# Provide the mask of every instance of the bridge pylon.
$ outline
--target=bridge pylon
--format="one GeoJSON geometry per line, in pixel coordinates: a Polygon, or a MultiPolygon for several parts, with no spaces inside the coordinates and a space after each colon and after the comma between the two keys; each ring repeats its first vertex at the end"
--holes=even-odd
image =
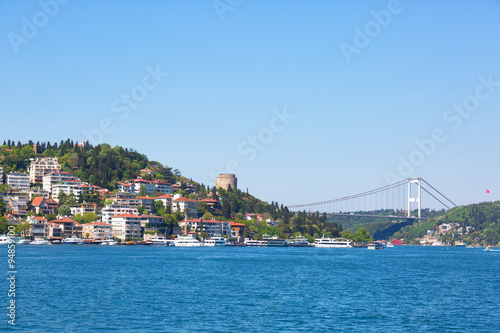
{"type": "Polygon", "coordinates": [[[418,212],[418,219],[422,218],[421,217],[421,179],[419,178],[414,179],[410,178],[408,178],[408,208],[407,217],[410,218],[411,216],[411,203],[413,202],[417,202],[418,212]],[[416,196],[413,196],[412,193],[411,188],[412,184],[417,184],[417,192],[416,196]]]}

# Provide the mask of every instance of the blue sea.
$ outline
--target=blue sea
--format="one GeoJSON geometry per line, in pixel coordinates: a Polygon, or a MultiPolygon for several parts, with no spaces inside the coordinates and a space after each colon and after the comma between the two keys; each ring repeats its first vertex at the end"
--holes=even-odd
{"type": "MultiPolygon", "coordinates": [[[[364,249],[266,248],[229,247],[223,248],[180,248],[170,247],[55,245],[50,246],[16,245],[16,326],[9,325],[7,314],[9,284],[6,278],[0,283],[3,311],[0,330],[12,329],[27,332],[253,332],[328,332],[338,331],[361,332],[500,332],[500,252],[486,252],[478,248],[418,247],[402,246],[376,251],[364,249]]],[[[5,245],[1,250],[4,270],[7,277],[7,250],[5,245]]]]}

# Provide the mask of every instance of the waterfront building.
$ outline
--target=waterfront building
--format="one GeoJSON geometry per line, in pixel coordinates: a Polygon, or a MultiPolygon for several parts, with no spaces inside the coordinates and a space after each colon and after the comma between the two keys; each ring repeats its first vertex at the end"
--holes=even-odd
{"type": "Polygon", "coordinates": [[[110,224],[99,222],[92,222],[94,223],[90,223],[84,224],[82,229],[83,237],[89,239],[107,239],[112,237],[112,225],[110,224]]]}
{"type": "Polygon", "coordinates": [[[231,222],[226,222],[214,220],[192,219],[190,220],[182,221],[178,222],[180,227],[188,226],[192,230],[197,230],[208,233],[209,237],[216,235],[231,237],[232,233],[231,222]]]}
{"type": "Polygon", "coordinates": [[[128,240],[137,240],[142,238],[141,231],[141,217],[137,215],[129,214],[122,214],[120,215],[116,215],[111,218],[112,229],[112,233],[113,237],[120,239],[123,241],[128,240]]]}
{"type": "Polygon", "coordinates": [[[33,216],[29,216],[26,221],[31,227],[30,233],[26,236],[47,238],[48,234],[48,227],[49,225],[47,219],[43,217],[33,216]]]}
{"type": "Polygon", "coordinates": [[[61,228],[63,232],[63,236],[66,237],[76,237],[81,238],[82,234],[82,225],[75,221],[67,217],[57,220],[50,221],[50,224],[54,224],[61,228]]]}

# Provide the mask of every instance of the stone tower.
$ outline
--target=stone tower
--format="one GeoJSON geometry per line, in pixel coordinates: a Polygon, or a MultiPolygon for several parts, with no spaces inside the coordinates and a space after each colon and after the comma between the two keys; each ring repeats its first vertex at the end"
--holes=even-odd
{"type": "Polygon", "coordinates": [[[238,189],[237,188],[237,179],[235,175],[236,174],[220,174],[218,175],[220,176],[216,177],[215,186],[218,189],[220,187],[224,188],[226,191],[228,188],[230,184],[232,188],[234,190],[238,189]]]}

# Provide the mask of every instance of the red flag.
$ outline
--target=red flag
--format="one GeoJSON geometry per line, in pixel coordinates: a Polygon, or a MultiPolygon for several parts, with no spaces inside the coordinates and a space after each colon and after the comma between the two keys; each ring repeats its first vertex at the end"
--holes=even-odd
{"type": "Polygon", "coordinates": [[[486,193],[490,193],[491,192],[487,189],[486,188],[486,193]]]}

